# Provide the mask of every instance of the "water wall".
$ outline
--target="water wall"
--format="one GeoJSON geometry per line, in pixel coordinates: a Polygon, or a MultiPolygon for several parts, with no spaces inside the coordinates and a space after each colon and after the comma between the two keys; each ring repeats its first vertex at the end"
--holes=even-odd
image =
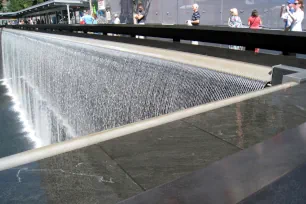
{"type": "Polygon", "coordinates": [[[172,112],[194,106],[238,95],[264,88],[265,82],[245,78],[198,67],[187,65],[109,48],[64,41],[59,38],[49,38],[42,34],[38,35],[27,32],[4,29],[2,33],[2,44],[3,72],[6,84],[20,102],[29,123],[35,131],[37,137],[41,139],[43,145],[65,140],[69,138],[92,133],[172,112]]]}

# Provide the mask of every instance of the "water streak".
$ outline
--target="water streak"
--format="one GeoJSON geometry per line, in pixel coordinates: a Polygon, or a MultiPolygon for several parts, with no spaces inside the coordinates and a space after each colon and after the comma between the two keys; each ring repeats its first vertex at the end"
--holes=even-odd
{"type": "Polygon", "coordinates": [[[12,110],[19,114],[18,115],[19,120],[22,122],[23,127],[22,132],[25,132],[27,137],[31,140],[30,141],[34,142],[35,146],[35,148],[41,147],[42,145],[42,143],[41,138],[37,137],[34,130],[26,116],[26,115],[23,108],[22,108],[21,104],[18,99],[12,92],[12,90],[7,82],[10,79],[2,79],[0,82],[0,83],[6,87],[8,91],[7,92],[6,94],[11,97],[13,104],[12,110]]]}

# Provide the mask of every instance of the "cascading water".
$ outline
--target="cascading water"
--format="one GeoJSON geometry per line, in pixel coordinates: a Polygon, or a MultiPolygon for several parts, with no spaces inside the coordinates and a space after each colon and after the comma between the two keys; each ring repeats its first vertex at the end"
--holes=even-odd
{"type": "Polygon", "coordinates": [[[4,29],[2,33],[2,50],[4,78],[12,78],[6,82],[19,101],[29,122],[44,145],[68,139],[72,137],[88,134],[175,111],[264,88],[265,82],[253,80],[241,77],[192,66],[182,64],[108,48],[99,47],[82,44],[74,44],[58,39],[26,32],[4,29]]]}

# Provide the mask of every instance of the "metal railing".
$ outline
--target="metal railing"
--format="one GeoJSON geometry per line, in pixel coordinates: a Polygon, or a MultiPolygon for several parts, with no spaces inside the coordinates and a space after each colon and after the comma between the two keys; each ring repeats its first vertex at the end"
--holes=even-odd
{"type": "Polygon", "coordinates": [[[174,42],[179,42],[182,40],[188,40],[222,44],[243,46],[249,49],[260,48],[279,51],[306,54],[305,44],[306,46],[306,32],[286,32],[278,30],[267,30],[261,29],[257,30],[253,30],[246,28],[234,28],[214,26],[196,26],[164,25],[134,25],[126,24],[114,25],[104,24],[102,25],[13,25],[5,26],[8,28],[49,32],[57,31],[68,32],[76,32],[80,31],[86,33],[91,32],[106,35],[109,33],[127,35],[134,37],[138,35],[142,36],[173,39],[174,42]]]}

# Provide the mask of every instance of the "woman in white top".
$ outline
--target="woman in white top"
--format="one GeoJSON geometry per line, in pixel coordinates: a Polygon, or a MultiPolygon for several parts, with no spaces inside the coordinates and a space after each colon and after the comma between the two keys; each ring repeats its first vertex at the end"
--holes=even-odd
{"type": "Polygon", "coordinates": [[[242,26],[242,22],[238,14],[238,10],[236,8],[232,8],[231,10],[230,8],[230,16],[228,20],[228,26],[234,28],[241,28],[242,26]]]}
{"type": "Polygon", "coordinates": [[[305,9],[304,8],[303,0],[296,0],[295,2],[294,9],[295,7],[295,12],[293,13],[288,12],[289,17],[292,18],[287,20],[291,20],[287,22],[290,23],[291,23],[290,28],[291,31],[302,31],[302,24],[304,17],[304,11],[301,9],[305,9]]]}
{"type": "MultiPolygon", "coordinates": [[[[228,26],[232,28],[240,28],[242,27],[242,23],[241,19],[238,14],[238,10],[236,8],[232,8],[231,10],[230,8],[230,16],[228,20],[228,26]]],[[[245,48],[241,46],[233,45],[229,45],[229,49],[240,50],[244,50],[245,48]]]]}

